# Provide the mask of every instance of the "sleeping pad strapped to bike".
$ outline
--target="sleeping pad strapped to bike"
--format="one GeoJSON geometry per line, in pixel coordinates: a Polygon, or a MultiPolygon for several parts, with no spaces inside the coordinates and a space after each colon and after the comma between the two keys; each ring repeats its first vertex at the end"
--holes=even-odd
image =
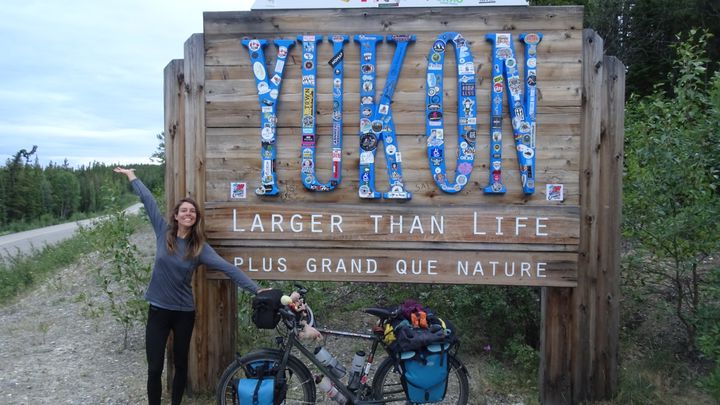
{"type": "Polygon", "coordinates": [[[408,399],[412,403],[429,403],[442,401],[445,395],[448,379],[448,351],[458,342],[454,327],[434,314],[433,311],[413,300],[406,300],[398,309],[396,317],[387,326],[385,332],[385,342],[389,344],[391,350],[398,360],[401,370],[401,380],[408,399]]]}

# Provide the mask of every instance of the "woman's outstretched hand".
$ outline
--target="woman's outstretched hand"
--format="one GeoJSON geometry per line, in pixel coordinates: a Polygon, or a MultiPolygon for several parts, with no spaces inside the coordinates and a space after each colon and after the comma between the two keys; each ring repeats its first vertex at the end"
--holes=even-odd
{"type": "Polygon", "coordinates": [[[114,171],[114,172],[126,175],[130,181],[135,180],[136,176],[134,172],[135,169],[127,169],[119,166],[112,170],[114,171]]]}

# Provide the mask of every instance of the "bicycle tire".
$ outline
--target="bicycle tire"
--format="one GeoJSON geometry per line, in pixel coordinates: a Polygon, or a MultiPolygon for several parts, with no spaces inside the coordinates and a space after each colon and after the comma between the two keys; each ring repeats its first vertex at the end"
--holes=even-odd
{"type": "Polygon", "coordinates": [[[314,327],[315,325],[315,319],[314,314],[311,308],[306,304],[305,303],[305,307],[307,314],[307,318],[306,320],[307,324],[314,327]]]}
{"type": "MultiPolygon", "coordinates": [[[[372,388],[374,399],[382,401],[389,404],[404,404],[408,403],[402,385],[400,371],[395,365],[395,360],[389,357],[384,359],[378,368],[373,379],[372,388]]],[[[469,387],[468,374],[464,365],[452,354],[448,354],[448,360],[449,370],[447,390],[443,401],[435,403],[444,404],[467,405],[469,397],[469,387]]]]}
{"type": "MultiPolygon", "coordinates": [[[[259,361],[267,361],[278,364],[282,358],[283,352],[273,349],[266,349],[252,352],[237,359],[229,365],[220,377],[216,391],[216,405],[239,405],[236,388],[238,379],[246,378],[244,365],[259,361]]],[[[305,404],[314,404],[316,399],[316,388],[312,375],[307,367],[298,359],[290,354],[285,372],[287,390],[284,405],[305,404]]]]}

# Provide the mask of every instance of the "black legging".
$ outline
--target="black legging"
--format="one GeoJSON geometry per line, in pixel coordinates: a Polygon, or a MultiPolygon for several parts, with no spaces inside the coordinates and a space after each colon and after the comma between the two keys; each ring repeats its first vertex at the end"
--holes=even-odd
{"type": "Polygon", "coordinates": [[[175,369],[172,390],[172,405],[177,405],[181,403],[186,384],[188,371],[188,357],[191,337],[194,325],[195,311],[176,311],[163,309],[150,305],[146,330],[146,353],[148,364],[148,377],[147,381],[148,399],[150,405],[160,405],[162,390],[162,373],[164,364],[167,339],[171,330],[173,331],[173,357],[175,369]]]}

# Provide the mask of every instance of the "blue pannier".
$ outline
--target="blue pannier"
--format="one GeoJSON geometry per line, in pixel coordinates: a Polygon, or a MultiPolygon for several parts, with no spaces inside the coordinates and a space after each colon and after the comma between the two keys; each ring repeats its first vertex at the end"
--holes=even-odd
{"type": "Polygon", "coordinates": [[[247,378],[239,379],[237,385],[237,389],[239,404],[244,405],[274,405],[274,399],[275,375],[278,371],[270,362],[264,361],[259,361],[250,364],[245,367],[245,373],[247,378]]]}
{"type": "Polygon", "coordinates": [[[270,377],[259,379],[252,378],[240,379],[238,382],[238,397],[240,405],[273,405],[274,382],[274,378],[270,377]]]}
{"type": "Polygon", "coordinates": [[[443,400],[446,392],[449,372],[448,359],[448,350],[449,344],[432,344],[414,351],[400,353],[400,363],[402,370],[402,382],[409,401],[414,404],[439,402],[443,400]]]}

